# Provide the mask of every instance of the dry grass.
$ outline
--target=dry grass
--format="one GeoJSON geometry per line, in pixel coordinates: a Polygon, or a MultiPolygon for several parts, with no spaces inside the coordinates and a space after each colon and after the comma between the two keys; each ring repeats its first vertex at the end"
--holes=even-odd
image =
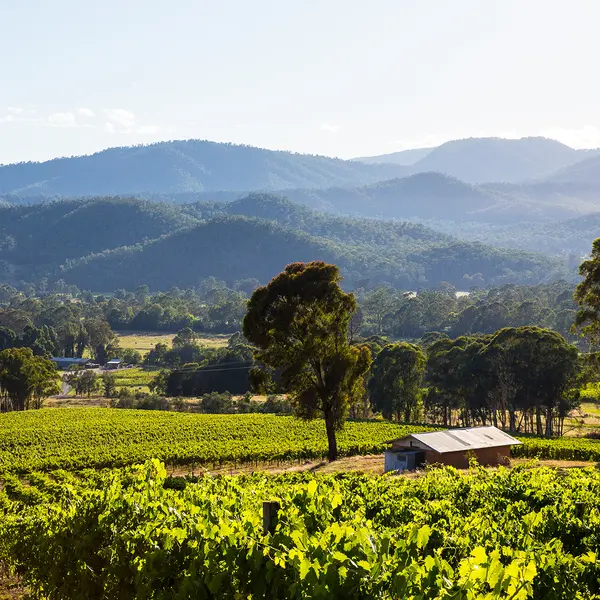
{"type": "Polygon", "coordinates": [[[264,472],[272,474],[279,474],[293,472],[308,471],[322,473],[349,472],[359,472],[377,475],[383,474],[383,454],[379,455],[373,455],[346,457],[331,463],[325,460],[316,461],[312,460],[283,462],[276,464],[269,463],[257,465],[251,464],[246,465],[228,466],[224,465],[212,468],[206,468],[197,465],[193,467],[189,465],[180,466],[168,469],[169,475],[176,476],[184,476],[194,474],[226,475],[249,474],[256,472],[264,472]]]}
{"type": "Polygon", "coordinates": [[[99,407],[103,408],[107,407],[110,401],[109,399],[102,397],[96,397],[86,398],[88,396],[80,397],[74,396],[60,397],[50,397],[44,401],[44,408],[82,408],[99,407]]]}
{"type": "MultiPolygon", "coordinates": [[[[161,343],[166,344],[170,349],[174,336],[172,333],[154,332],[117,332],[119,340],[119,344],[121,348],[131,348],[139,351],[142,355],[147,353],[154,348],[156,344],[161,343]]],[[[199,344],[209,347],[222,347],[226,346],[230,336],[227,334],[199,334],[196,340],[199,344]]]]}
{"type": "Polygon", "coordinates": [[[26,594],[27,590],[22,586],[20,580],[6,571],[2,565],[0,565],[0,600],[23,600],[27,597],[26,594]]]}
{"type": "Polygon", "coordinates": [[[154,348],[156,344],[161,343],[166,344],[169,348],[172,346],[172,342],[174,335],[171,333],[166,334],[161,332],[143,332],[141,333],[117,332],[120,347],[124,349],[134,349],[144,355],[154,348]]]}
{"type": "MultiPolygon", "coordinates": [[[[180,466],[169,470],[169,474],[175,476],[184,476],[194,474],[227,475],[248,474],[259,472],[274,474],[308,471],[316,473],[357,472],[372,475],[382,475],[384,471],[384,454],[344,457],[334,462],[307,460],[301,462],[293,461],[286,463],[253,465],[223,466],[212,468],[204,468],[200,466],[180,466]]],[[[512,458],[509,466],[516,466],[528,464],[534,467],[547,467],[559,469],[593,467],[597,464],[593,462],[583,461],[539,460],[512,458]]],[[[419,477],[424,471],[414,471],[401,474],[405,477],[412,478],[419,477]]],[[[498,467],[488,467],[493,470],[498,467]]]]}
{"type": "Polygon", "coordinates": [[[565,421],[565,431],[564,435],[577,437],[594,432],[600,432],[600,409],[599,405],[593,402],[582,402],[578,410],[572,412],[570,416],[565,421]]]}

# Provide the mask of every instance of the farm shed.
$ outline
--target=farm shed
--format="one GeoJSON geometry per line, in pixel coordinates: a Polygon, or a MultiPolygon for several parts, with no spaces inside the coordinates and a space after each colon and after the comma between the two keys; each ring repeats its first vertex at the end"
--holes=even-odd
{"type": "Polygon", "coordinates": [[[110,370],[113,369],[117,369],[121,367],[122,365],[122,360],[120,359],[111,359],[106,363],[105,368],[110,370]]]}
{"type": "Polygon", "coordinates": [[[469,464],[469,457],[474,456],[481,465],[496,465],[506,463],[510,457],[510,449],[512,445],[518,445],[522,443],[494,426],[486,426],[411,434],[392,441],[392,448],[385,452],[385,471],[414,469],[427,463],[431,464],[438,463],[453,466],[457,468],[466,468],[469,464]]]}
{"type": "Polygon", "coordinates": [[[72,367],[84,367],[90,363],[90,359],[84,358],[72,358],[58,357],[54,357],[50,359],[56,366],[60,370],[67,370],[72,367]]]}

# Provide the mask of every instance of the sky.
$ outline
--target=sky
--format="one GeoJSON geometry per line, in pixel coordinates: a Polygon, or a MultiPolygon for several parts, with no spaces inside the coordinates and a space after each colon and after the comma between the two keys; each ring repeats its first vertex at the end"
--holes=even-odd
{"type": "Polygon", "coordinates": [[[600,1],[594,0],[108,0],[94,3],[80,0],[2,0],[0,39],[0,164],[90,153],[109,147],[151,143],[160,140],[197,138],[348,158],[388,153],[404,149],[436,145],[451,139],[485,136],[514,137],[543,135],[579,148],[600,146],[600,78],[598,74],[600,1]]]}

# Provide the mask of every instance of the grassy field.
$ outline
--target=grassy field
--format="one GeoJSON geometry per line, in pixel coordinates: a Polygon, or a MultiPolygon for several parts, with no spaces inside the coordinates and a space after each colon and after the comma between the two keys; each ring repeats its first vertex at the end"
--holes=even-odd
{"type": "Polygon", "coordinates": [[[142,354],[145,354],[154,348],[156,344],[161,343],[165,344],[171,348],[174,335],[171,333],[166,334],[161,332],[159,333],[140,333],[118,332],[119,346],[124,349],[134,349],[138,351],[142,354]]]}
{"type": "MultiPolygon", "coordinates": [[[[119,344],[121,348],[131,348],[139,351],[142,355],[148,352],[154,348],[156,344],[161,343],[165,344],[171,348],[174,334],[161,332],[118,332],[119,344]]],[[[208,334],[200,334],[197,339],[197,343],[211,347],[225,347],[230,336],[226,334],[225,335],[217,334],[212,335],[208,334]]]]}
{"type": "Polygon", "coordinates": [[[589,383],[581,389],[581,396],[582,402],[598,402],[600,399],[600,383],[594,382],[596,383],[589,383]]]}

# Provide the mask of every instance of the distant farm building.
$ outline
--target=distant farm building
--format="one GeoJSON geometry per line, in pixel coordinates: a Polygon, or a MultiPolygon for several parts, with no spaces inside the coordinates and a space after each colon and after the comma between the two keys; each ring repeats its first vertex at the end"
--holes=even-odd
{"type": "Polygon", "coordinates": [[[55,364],[59,370],[67,370],[73,367],[85,367],[91,362],[90,359],[84,358],[72,358],[58,357],[54,357],[50,360],[55,363],[55,364]]]}
{"type": "Polygon", "coordinates": [[[108,369],[117,369],[121,367],[122,365],[122,360],[120,359],[111,359],[106,363],[105,368],[108,369]]]}
{"type": "Polygon", "coordinates": [[[494,426],[457,429],[411,434],[393,441],[391,449],[385,452],[385,471],[395,471],[412,470],[427,464],[444,464],[459,468],[468,468],[470,456],[477,459],[478,463],[482,465],[495,465],[507,463],[510,457],[510,447],[522,443],[494,426]]]}

